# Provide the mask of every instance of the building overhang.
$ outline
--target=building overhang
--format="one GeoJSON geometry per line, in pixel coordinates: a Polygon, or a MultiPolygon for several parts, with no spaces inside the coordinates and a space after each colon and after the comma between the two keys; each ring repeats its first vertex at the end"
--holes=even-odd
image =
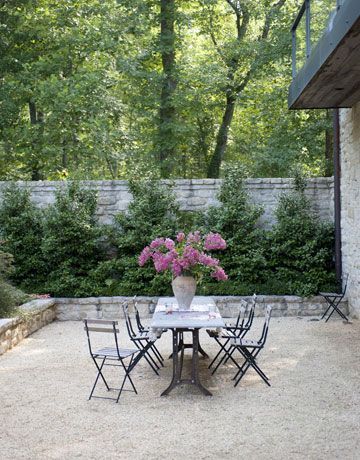
{"type": "Polygon", "coordinates": [[[309,56],[301,70],[294,76],[289,89],[288,103],[290,109],[331,108],[351,107],[360,101],[360,0],[346,0],[334,16],[332,25],[328,27],[309,56]]]}

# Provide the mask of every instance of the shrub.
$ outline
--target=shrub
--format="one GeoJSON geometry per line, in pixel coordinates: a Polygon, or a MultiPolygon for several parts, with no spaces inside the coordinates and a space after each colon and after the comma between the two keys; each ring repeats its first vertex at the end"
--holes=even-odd
{"type": "Polygon", "coordinates": [[[65,189],[57,191],[54,205],[47,208],[44,223],[44,234],[42,244],[42,251],[47,263],[48,275],[45,290],[53,295],[62,296],[82,296],[91,293],[88,276],[90,271],[95,268],[98,263],[103,257],[103,253],[100,243],[101,229],[96,220],[95,213],[97,201],[96,192],[81,188],[76,182],[68,184],[65,189]]]}
{"type": "Polygon", "coordinates": [[[151,241],[159,236],[170,237],[175,235],[178,229],[179,207],[170,186],[162,184],[152,176],[141,179],[130,179],[129,184],[129,189],[133,196],[132,200],[126,213],[117,215],[113,240],[117,250],[117,258],[101,263],[98,268],[91,273],[92,278],[100,290],[104,286],[106,295],[131,295],[139,293],[151,295],[163,295],[171,293],[170,281],[172,276],[168,275],[168,282],[164,281],[164,275],[155,275],[151,267],[143,268],[139,267],[137,258],[144,247],[151,241]]]}
{"type": "Polygon", "coordinates": [[[13,263],[13,257],[8,253],[6,253],[0,250],[0,318],[12,316],[15,311],[15,307],[27,300],[27,296],[23,292],[16,288],[6,281],[7,276],[9,276],[13,270],[12,261],[13,263]]]}
{"type": "Polygon", "coordinates": [[[3,239],[3,245],[4,251],[13,254],[14,262],[14,268],[11,274],[11,279],[17,284],[21,286],[25,289],[35,289],[43,282],[44,274],[44,262],[41,251],[42,231],[42,214],[30,200],[30,192],[13,184],[4,189],[0,211],[0,232],[3,239]]]}
{"type": "Polygon", "coordinates": [[[251,203],[244,186],[244,170],[239,166],[233,166],[226,168],[224,179],[218,197],[220,205],[209,209],[205,217],[205,224],[206,230],[220,233],[227,242],[227,249],[223,255],[219,254],[221,263],[229,277],[229,281],[221,286],[214,283],[208,283],[203,289],[202,293],[217,294],[223,293],[232,286],[232,294],[251,294],[253,290],[252,286],[257,285],[262,279],[266,265],[266,260],[264,252],[264,246],[265,232],[258,227],[258,222],[263,212],[263,208],[251,203]]]}
{"type": "Polygon", "coordinates": [[[301,176],[295,175],[295,191],[280,197],[278,207],[276,211],[277,222],[269,234],[268,243],[269,265],[271,272],[268,282],[271,283],[271,279],[281,280],[283,284],[283,294],[293,294],[305,296],[317,293],[321,287],[335,284],[335,279],[333,259],[334,237],[333,224],[321,222],[312,209],[310,200],[305,195],[305,181],[301,176]]]}

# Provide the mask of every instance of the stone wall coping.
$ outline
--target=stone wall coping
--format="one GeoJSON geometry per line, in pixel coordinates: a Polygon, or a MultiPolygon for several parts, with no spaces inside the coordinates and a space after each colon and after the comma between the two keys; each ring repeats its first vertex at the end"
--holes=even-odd
{"type": "MultiPolygon", "coordinates": [[[[25,313],[23,314],[39,313],[46,310],[50,307],[55,305],[57,303],[53,297],[48,299],[35,299],[25,303],[19,306],[19,311],[25,313]]],[[[0,334],[10,328],[15,326],[23,321],[23,319],[20,314],[20,316],[16,316],[12,318],[6,318],[0,319],[0,334]]]]}
{"type": "MultiPolygon", "coordinates": [[[[126,301],[132,301],[135,296],[111,296],[107,297],[96,297],[74,298],[54,298],[54,302],[57,304],[96,304],[94,305],[101,304],[107,304],[116,303],[114,304],[122,303],[126,301]]],[[[143,302],[141,301],[156,303],[159,297],[160,296],[136,296],[136,302],[143,302]]]]}
{"type": "Polygon", "coordinates": [[[14,318],[6,318],[0,319],[0,334],[10,328],[14,325],[16,325],[16,324],[19,319],[18,317],[14,318]]]}
{"type": "MultiPolygon", "coordinates": [[[[110,296],[108,297],[100,297],[62,298],[56,298],[52,299],[54,303],[59,304],[99,304],[120,303],[133,300],[134,296],[110,296]]],[[[289,303],[296,302],[296,303],[303,302],[323,302],[324,300],[322,296],[317,296],[305,297],[290,295],[257,295],[256,299],[258,303],[270,303],[274,302],[278,303],[285,302],[289,303]]],[[[220,302],[230,302],[244,300],[250,300],[253,295],[245,296],[210,296],[208,297],[220,302]]],[[[156,303],[160,296],[136,296],[136,302],[146,301],[156,303]]],[[[346,301],[345,296],[343,301],[346,301]]]]}
{"type": "MultiPolygon", "coordinates": [[[[176,186],[185,185],[219,185],[222,183],[222,179],[179,179],[169,180],[167,179],[161,180],[162,183],[171,185],[172,184],[176,186]]],[[[75,182],[79,182],[84,185],[99,187],[106,185],[113,187],[128,187],[128,180],[82,180],[75,182]]],[[[62,187],[69,183],[74,182],[74,181],[55,181],[46,180],[42,181],[15,181],[19,186],[40,187],[47,187],[51,186],[55,187],[62,187]]],[[[289,184],[293,183],[293,178],[247,178],[243,181],[248,184],[269,184],[269,186],[276,184],[289,184]]],[[[307,179],[307,186],[311,187],[318,184],[333,184],[334,180],[333,176],[329,177],[316,177],[307,179]]],[[[0,181],[0,187],[6,186],[8,184],[13,181],[0,181]]]]}
{"type": "Polygon", "coordinates": [[[35,312],[39,312],[43,311],[52,306],[55,305],[56,301],[55,298],[49,298],[47,299],[35,299],[28,302],[20,306],[19,309],[25,313],[35,312]]]}

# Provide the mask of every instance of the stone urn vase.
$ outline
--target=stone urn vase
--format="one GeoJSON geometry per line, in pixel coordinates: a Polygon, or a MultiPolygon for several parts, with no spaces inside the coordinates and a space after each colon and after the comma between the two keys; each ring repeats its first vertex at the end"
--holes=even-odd
{"type": "Polygon", "coordinates": [[[179,276],[174,278],[172,282],[172,287],[174,295],[177,301],[179,306],[179,310],[189,310],[193,299],[195,295],[196,291],[196,286],[197,284],[195,278],[191,276],[179,276]]]}

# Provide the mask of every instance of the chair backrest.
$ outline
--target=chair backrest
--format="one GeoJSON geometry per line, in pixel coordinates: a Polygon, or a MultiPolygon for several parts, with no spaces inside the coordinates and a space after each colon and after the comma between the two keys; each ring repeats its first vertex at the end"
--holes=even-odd
{"type": "Polygon", "coordinates": [[[249,329],[251,328],[253,322],[255,311],[257,297],[258,296],[254,293],[252,297],[251,302],[250,308],[248,314],[248,318],[245,324],[244,323],[244,328],[249,329]]]}
{"type": "Polygon", "coordinates": [[[89,319],[84,319],[84,326],[85,324],[84,330],[86,331],[88,342],[90,354],[93,356],[91,339],[92,333],[109,333],[113,334],[115,345],[120,358],[119,352],[118,339],[117,335],[119,332],[118,325],[117,321],[106,320],[96,319],[97,320],[89,319]]]}
{"type": "Polygon", "coordinates": [[[260,336],[259,343],[262,345],[260,346],[264,346],[265,343],[267,338],[269,325],[270,320],[271,316],[272,307],[271,306],[267,306],[266,308],[264,322],[262,333],[261,338],[260,336]]]}
{"type": "Polygon", "coordinates": [[[129,307],[127,302],[124,302],[122,305],[124,316],[126,324],[127,331],[130,338],[136,335],[136,334],[133,328],[130,316],[128,311],[128,307],[129,307]]]}
{"type": "Polygon", "coordinates": [[[344,275],[342,279],[344,281],[344,285],[342,287],[342,292],[343,296],[345,295],[348,283],[349,275],[348,273],[345,277],[344,275]]]}
{"type": "Polygon", "coordinates": [[[245,315],[247,307],[247,302],[243,300],[241,300],[238,315],[236,320],[235,325],[236,328],[241,327],[243,327],[245,319],[245,315]]]}
{"type": "Polygon", "coordinates": [[[142,323],[141,324],[141,319],[139,311],[137,307],[137,302],[134,302],[134,307],[136,323],[139,331],[141,332],[142,331],[145,329],[142,323]]]}

